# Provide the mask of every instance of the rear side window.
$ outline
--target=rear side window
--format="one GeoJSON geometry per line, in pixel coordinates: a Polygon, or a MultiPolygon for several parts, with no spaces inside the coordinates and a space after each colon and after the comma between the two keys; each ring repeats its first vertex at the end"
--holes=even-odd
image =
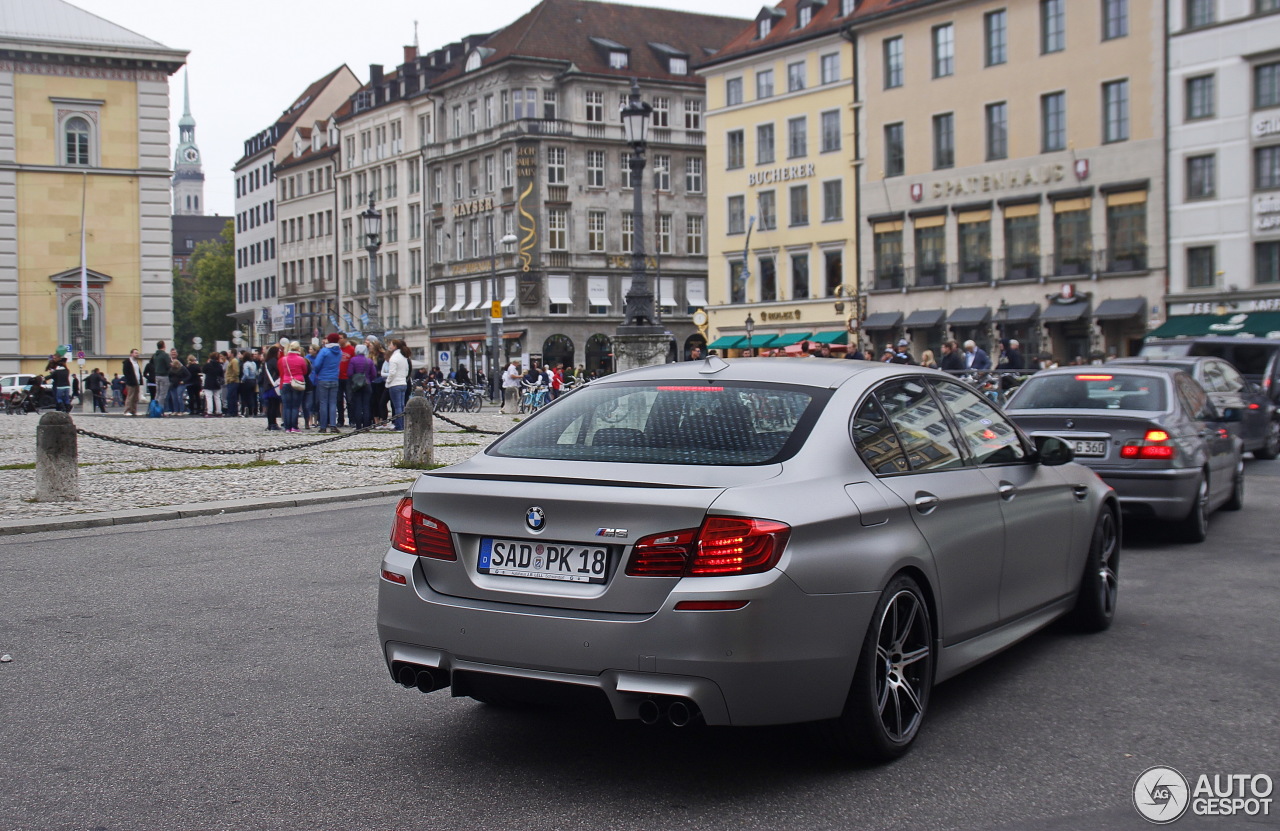
{"type": "Polygon", "coordinates": [[[1163,377],[1099,371],[1070,374],[1038,375],[1025,382],[1008,406],[1008,410],[1064,409],[1091,409],[1159,411],[1167,408],[1166,382],[1163,377]]]}
{"type": "Polygon", "coordinates": [[[903,379],[888,383],[878,389],[874,394],[897,434],[911,472],[946,470],[958,468],[964,465],[961,451],[940,407],[924,383],[916,379],[903,379]]]}
{"type": "Polygon", "coordinates": [[[1201,420],[1210,415],[1208,404],[1208,397],[1203,387],[1188,375],[1180,373],[1174,377],[1179,398],[1186,414],[1190,419],[1201,420]]]}
{"type": "Polygon", "coordinates": [[[975,463],[982,465],[1007,464],[1023,460],[1028,454],[1012,424],[988,401],[971,389],[959,383],[937,382],[936,387],[947,408],[951,413],[975,463]]]}
{"type": "Polygon", "coordinates": [[[880,405],[874,396],[868,396],[859,408],[853,422],[853,434],[858,453],[871,471],[879,476],[909,472],[909,466],[896,433],[880,405]]]}
{"type": "Polygon", "coordinates": [[[793,455],[806,437],[831,391],[797,386],[740,382],[711,383],[699,381],[643,384],[600,383],[590,385],[548,406],[495,442],[487,451],[489,455],[535,459],[690,465],[755,465],[781,461],[793,455]]]}

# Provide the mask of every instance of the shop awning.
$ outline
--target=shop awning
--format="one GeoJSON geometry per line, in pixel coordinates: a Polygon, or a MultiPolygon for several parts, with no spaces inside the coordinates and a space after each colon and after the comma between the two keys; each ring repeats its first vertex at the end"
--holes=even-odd
{"type": "Polygon", "coordinates": [[[708,349],[729,349],[742,348],[741,343],[746,339],[742,336],[732,335],[734,336],[723,336],[708,344],[708,349]]]}
{"type": "Polygon", "coordinates": [[[1161,338],[1185,336],[1221,335],[1226,336],[1280,337],[1280,312],[1254,312],[1223,315],[1187,315],[1170,317],[1163,325],[1148,333],[1148,338],[1161,338]]]}
{"type": "Polygon", "coordinates": [[[980,307],[967,307],[959,308],[952,312],[947,320],[948,325],[954,327],[972,327],[984,325],[991,319],[991,307],[982,306],[980,307]]]}
{"type": "Polygon", "coordinates": [[[929,310],[917,310],[908,315],[903,325],[908,329],[921,328],[931,328],[940,326],[947,312],[942,309],[931,309],[929,310]]]}
{"type": "Polygon", "coordinates": [[[1146,311],[1146,299],[1141,297],[1129,298],[1108,299],[1101,302],[1094,313],[1094,319],[1099,320],[1121,320],[1140,316],[1146,311]]]}
{"type": "Polygon", "coordinates": [[[1030,304],[1016,304],[1008,306],[1003,316],[997,313],[996,317],[997,321],[1008,324],[1021,324],[1033,321],[1039,316],[1040,308],[1038,304],[1032,303],[1030,304]]]}
{"type": "Polygon", "coordinates": [[[761,349],[762,348],[772,348],[777,346],[776,339],[779,336],[768,334],[759,334],[749,338],[743,337],[741,343],[741,348],[761,349]]]}
{"type": "Polygon", "coordinates": [[[862,325],[863,330],[873,331],[891,329],[897,327],[901,323],[903,316],[901,312],[880,312],[869,315],[862,325]]]}
{"type": "Polygon", "coordinates": [[[1063,304],[1050,302],[1042,312],[1042,323],[1064,323],[1076,321],[1087,314],[1089,306],[1088,301],[1078,301],[1073,303],[1063,304]]]}
{"type": "Polygon", "coordinates": [[[797,344],[804,340],[811,338],[811,333],[806,332],[804,333],[790,333],[777,335],[769,346],[772,348],[781,348],[797,344]]]}
{"type": "Polygon", "coordinates": [[[848,333],[843,330],[834,330],[832,331],[819,332],[813,335],[810,339],[813,343],[822,344],[847,344],[848,333]]]}

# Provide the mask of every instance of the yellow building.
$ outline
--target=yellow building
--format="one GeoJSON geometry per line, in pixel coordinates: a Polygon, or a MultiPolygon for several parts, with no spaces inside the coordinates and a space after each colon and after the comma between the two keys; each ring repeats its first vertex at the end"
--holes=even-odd
{"type": "Polygon", "coordinates": [[[68,344],[109,374],[120,370],[120,360],[134,347],[150,354],[156,341],[172,339],[172,305],[168,77],[182,65],[187,53],[166,47],[59,0],[23,0],[21,14],[0,16],[0,373],[41,370],[60,344],[68,344]],[[82,313],[81,258],[82,226],[87,273],[89,317],[82,313]]]}
{"type": "Polygon", "coordinates": [[[850,0],[787,0],[762,9],[751,26],[698,68],[707,81],[707,125],[709,277],[708,286],[709,346],[734,356],[744,349],[798,348],[803,340],[843,345],[855,314],[857,287],[854,73],[854,49],[842,32],[856,4],[850,0]],[[749,315],[753,334],[747,338],[749,315]]]}
{"type": "Polygon", "coordinates": [[[859,196],[862,282],[867,295],[865,328],[878,346],[908,336],[916,355],[948,338],[973,339],[988,350],[1002,339],[1018,338],[1024,355],[1048,351],[1059,360],[1132,354],[1150,324],[1161,319],[1165,286],[1164,5],[1160,0],[953,0],[946,2],[863,0],[847,31],[858,44],[858,79],[864,154],[859,196]]]}

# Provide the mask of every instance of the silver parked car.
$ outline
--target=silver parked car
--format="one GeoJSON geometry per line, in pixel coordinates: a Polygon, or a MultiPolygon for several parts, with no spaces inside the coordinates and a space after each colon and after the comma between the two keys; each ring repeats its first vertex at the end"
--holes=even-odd
{"type": "Polygon", "coordinates": [[[1243,440],[1226,425],[1239,422],[1242,414],[1236,409],[1218,410],[1204,388],[1178,367],[1116,363],[1095,367],[1066,367],[1038,372],[1020,387],[1005,407],[1016,423],[1033,436],[1057,436],[1071,444],[1077,460],[1095,470],[1117,493],[1125,513],[1136,518],[1152,518],[1170,523],[1179,536],[1191,542],[1202,542],[1207,536],[1209,516],[1215,509],[1238,510],[1244,502],[1243,440]]]}
{"type": "Polygon", "coordinates": [[[605,704],[616,718],[675,724],[752,725],[819,722],[835,746],[848,755],[885,761],[907,751],[922,725],[933,684],[956,675],[1067,613],[1088,631],[1106,629],[1116,608],[1121,516],[1114,493],[1056,438],[1031,440],[987,399],[943,373],[909,366],[833,360],[710,358],[612,375],[556,400],[467,462],[422,475],[396,509],[389,548],[381,565],[377,629],[391,677],[405,686],[492,702],[561,700],[605,704]]]}

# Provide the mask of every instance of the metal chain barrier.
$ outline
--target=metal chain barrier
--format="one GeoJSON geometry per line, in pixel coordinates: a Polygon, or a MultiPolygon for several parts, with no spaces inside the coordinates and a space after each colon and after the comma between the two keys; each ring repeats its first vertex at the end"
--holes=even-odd
{"type": "Polygon", "coordinates": [[[475,425],[465,425],[461,423],[440,414],[441,413],[433,411],[434,417],[451,425],[460,428],[465,432],[477,433],[497,436],[504,435],[505,431],[493,431],[480,429],[475,425]]]}

